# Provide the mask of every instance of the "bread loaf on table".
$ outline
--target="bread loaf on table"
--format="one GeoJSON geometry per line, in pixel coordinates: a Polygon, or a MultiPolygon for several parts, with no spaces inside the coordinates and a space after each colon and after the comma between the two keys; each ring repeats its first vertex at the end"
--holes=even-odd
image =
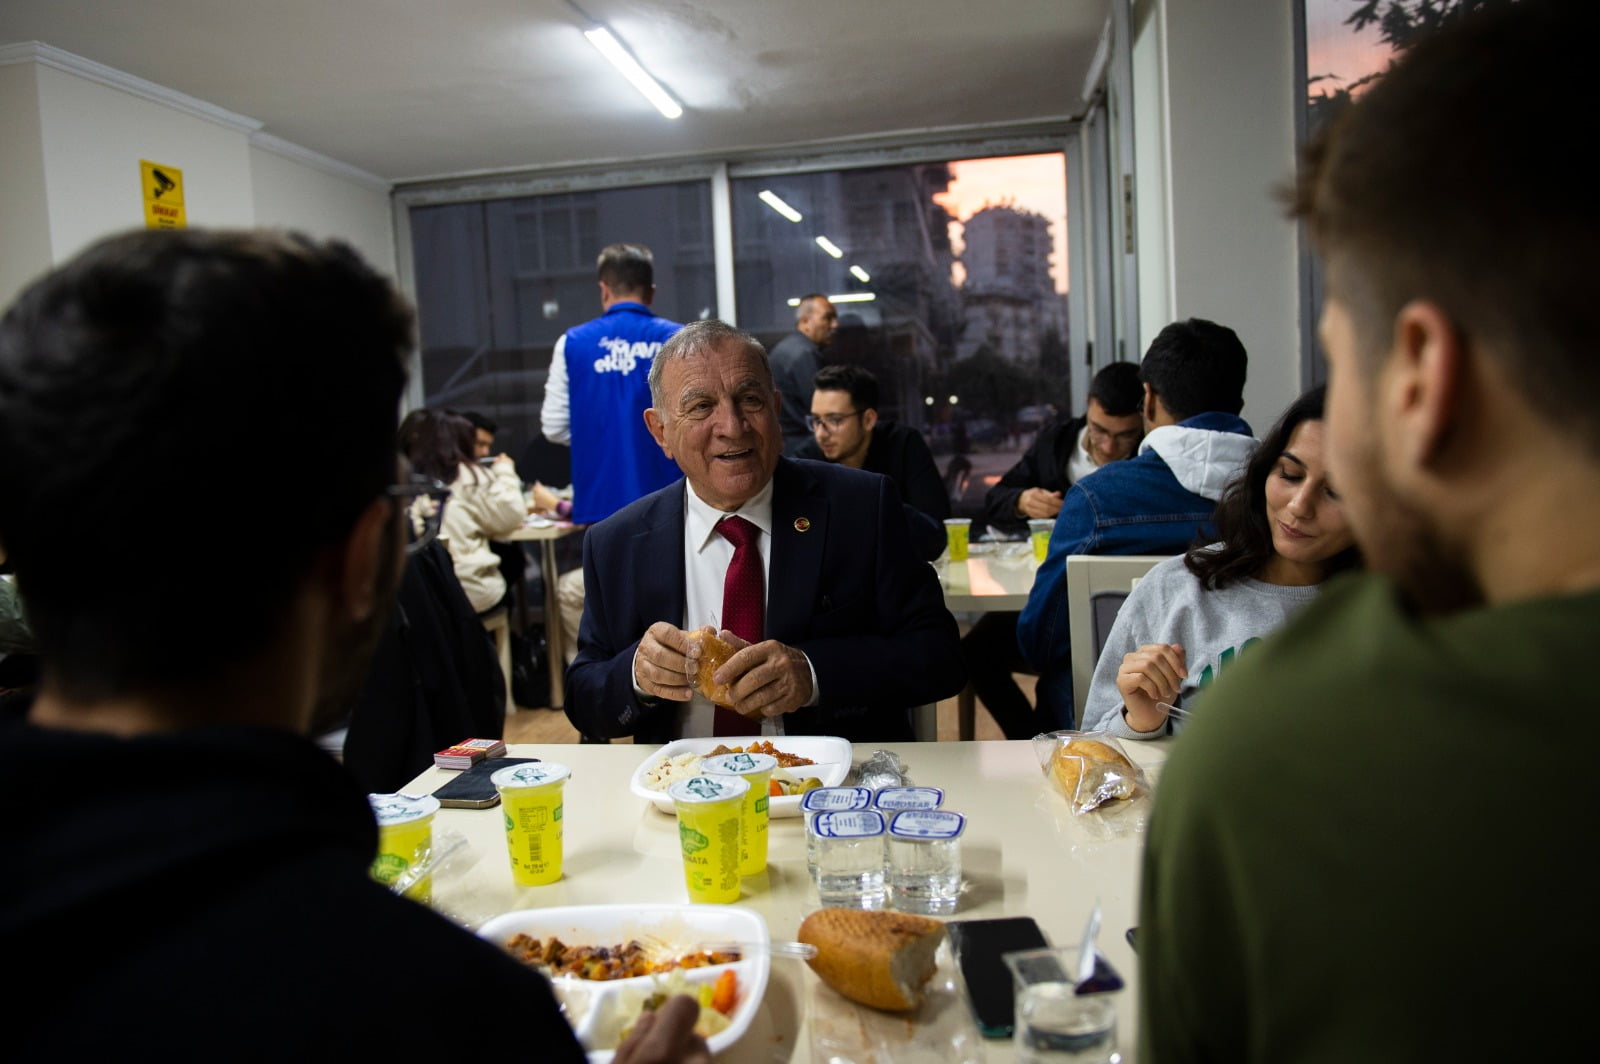
{"type": "Polygon", "coordinates": [[[914,1010],[921,1002],[924,988],[936,969],[935,953],[946,932],[943,923],[933,918],[896,912],[830,908],[811,913],[800,925],[797,938],[816,947],[818,954],[807,962],[827,986],[852,1000],[886,1011],[914,1010]]]}

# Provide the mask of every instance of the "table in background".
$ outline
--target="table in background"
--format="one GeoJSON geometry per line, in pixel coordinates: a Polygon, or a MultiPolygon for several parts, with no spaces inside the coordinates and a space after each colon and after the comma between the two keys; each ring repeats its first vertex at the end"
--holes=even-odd
{"type": "MultiPolygon", "coordinates": [[[[896,751],[914,783],[944,788],[945,806],[968,817],[962,844],[965,891],[953,919],[1032,915],[1055,945],[1075,944],[1096,901],[1102,906],[1101,950],[1129,985],[1117,1001],[1124,1062],[1134,1061],[1138,967],[1123,932],[1136,923],[1139,863],[1144,835],[1131,818],[1076,817],[1043,776],[1031,742],[872,744],[854,749],[857,763],[879,747],[896,751]]],[[[467,857],[435,877],[434,892],[437,906],[474,929],[502,911],[580,904],[687,902],[676,819],[630,793],[630,774],[655,749],[623,745],[513,745],[509,754],[559,761],[573,769],[564,797],[564,879],[550,886],[517,888],[510,877],[501,809],[443,809],[434,830],[458,833],[468,839],[467,857]]],[[[812,1060],[807,1022],[815,978],[802,962],[775,957],[766,994],[750,1030],[718,1060],[731,1064],[766,1060],[804,1064],[812,1060]]],[[[762,914],[774,939],[793,939],[803,916],[820,906],[805,865],[804,827],[800,818],[775,818],[770,825],[769,869],[765,876],[746,880],[740,904],[762,914]]],[[[1154,780],[1170,740],[1122,744],[1154,780]]],[[[431,768],[405,787],[406,794],[427,794],[455,774],[431,768]]],[[[1012,1060],[1010,1041],[988,1041],[982,1048],[991,1061],[1012,1060]]]]}
{"type": "MultiPolygon", "coordinates": [[[[1033,555],[1031,540],[972,544],[967,561],[953,563],[945,555],[933,563],[943,591],[946,607],[953,613],[1020,612],[1026,605],[1039,563],[1033,555]]],[[[975,733],[975,694],[969,682],[958,695],[958,736],[961,741],[973,740],[975,733]]]]}
{"type": "Polygon", "coordinates": [[[549,663],[551,709],[564,710],[564,634],[561,624],[556,584],[557,574],[555,541],[582,528],[566,522],[545,523],[525,525],[502,539],[509,542],[535,542],[539,544],[541,577],[544,593],[543,613],[549,663]]]}

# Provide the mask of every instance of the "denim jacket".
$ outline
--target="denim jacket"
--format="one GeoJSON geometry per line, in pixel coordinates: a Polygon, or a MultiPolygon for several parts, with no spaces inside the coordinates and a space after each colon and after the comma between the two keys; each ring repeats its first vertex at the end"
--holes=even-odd
{"type": "Polygon", "coordinates": [[[1236,415],[1211,411],[1149,432],[1133,459],[1108,463],[1070,487],[1051,536],[1046,560],[1041,564],[1017,629],[1022,654],[1040,671],[1039,710],[1059,721],[1071,722],[1070,659],[1065,583],[1065,559],[1073,554],[1177,554],[1189,548],[1202,533],[1209,536],[1212,514],[1226,484],[1242,469],[1256,446],[1249,425],[1236,415]]]}

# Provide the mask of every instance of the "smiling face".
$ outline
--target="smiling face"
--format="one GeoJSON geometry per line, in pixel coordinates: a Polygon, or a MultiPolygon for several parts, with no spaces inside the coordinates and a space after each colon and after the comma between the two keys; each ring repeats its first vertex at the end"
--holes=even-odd
{"type": "Polygon", "coordinates": [[[1265,576],[1269,582],[1284,584],[1310,584],[1320,582],[1326,574],[1326,562],[1354,544],[1354,535],[1345,518],[1342,500],[1330,487],[1325,461],[1324,424],[1319,420],[1307,420],[1296,427],[1270,473],[1265,486],[1265,507],[1276,557],[1268,564],[1265,576]]]}
{"type": "Polygon", "coordinates": [[[645,410],[646,424],[663,451],[679,465],[697,496],[708,504],[726,512],[734,510],[761,491],[771,479],[782,450],[782,437],[778,426],[776,402],[769,371],[757,354],[735,341],[725,340],[715,348],[674,358],[660,368],[661,408],[645,410]]]}

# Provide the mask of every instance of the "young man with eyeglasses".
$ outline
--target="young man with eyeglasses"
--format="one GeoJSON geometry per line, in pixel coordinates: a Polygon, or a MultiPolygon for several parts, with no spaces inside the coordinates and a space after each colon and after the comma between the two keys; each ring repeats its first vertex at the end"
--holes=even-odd
{"type": "MultiPolygon", "coordinates": [[[[0,776],[22,801],[6,832],[7,868],[0,904],[0,953],[16,973],[79,969],[67,979],[20,979],[9,992],[8,1060],[85,1059],[108,1055],[194,1059],[352,1059],[373,1054],[415,996],[427,1009],[399,1035],[409,1053],[458,1053],[463,1016],[517,1017],[473,1031],[475,1049],[582,1063],[585,1056],[541,977],[427,908],[393,894],[369,877],[378,837],[368,799],[349,774],[306,738],[345,704],[389,615],[406,543],[401,512],[415,492],[396,488],[395,417],[412,339],[411,312],[392,286],[347,247],[285,234],[173,230],[133,233],[103,240],[25,290],[0,324],[0,534],[37,640],[43,677],[25,716],[0,719],[0,776]],[[443,974],[419,989],[394,976],[402,969],[443,974]],[[103,564],[90,571],[79,560],[92,552],[103,564]]],[[[698,1009],[685,998],[651,1032],[681,1035],[652,1059],[710,1059],[687,1029],[698,1009]]]]}
{"type": "Polygon", "coordinates": [[[862,366],[841,364],[825,367],[815,374],[809,414],[805,420],[814,437],[799,453],[800,458],[821,459],[889,477],[906,509],[915,547],[921,556],[934,560],[944,551],[946,536],[942,522],[950,516],[949,500],[928,444],[916,429],[879,419],[879,386],[875,376],[862,366]]]}
{"type": "MultiPolygon", "coordinates": [[[[1100,369],[1092,378],[1084,416],[1056,418],[1042,427],[1029,449],[986,494],[984,516],[989,529],[1013,535],[1027,535],[1029,519],[1054,519],[1060,512],[1065,494],[1073,484],[1104,466],[1132,456],[1145,432],[1141,408],[1144,393],[1137,364],[1117,361],[1100,369]]],[[[993,612],[982,615],[961,640],[973,691],[1008,739],[1025,739],[1058,726],[1054,718],[1042,719],[1015,679],[1015,674],[1037,671],[1021,652],[1017,637],[1018,612],[993,612]]]]}

